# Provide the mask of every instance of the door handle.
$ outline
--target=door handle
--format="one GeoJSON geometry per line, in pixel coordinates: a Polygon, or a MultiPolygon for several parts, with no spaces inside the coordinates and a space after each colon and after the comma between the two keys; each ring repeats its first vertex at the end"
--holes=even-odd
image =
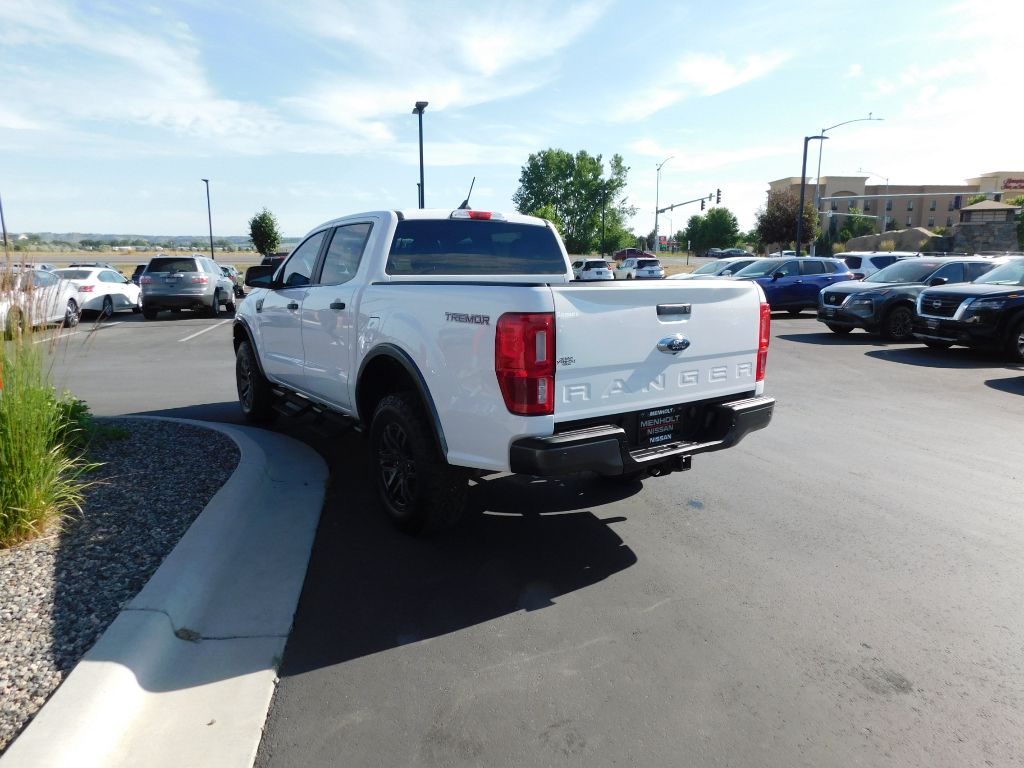
{"type": "Polygon", "coordinates": [[[299,305],[298,303],[293,301],[294,302],[290,302],[286,305],[288,310],[297,310],[299,309],[299,305]]]}
{"type": "Polygon", "coordinates": [[[802,284],[803,282],[803,281],[798,279],[793,282],[796,284],[802,284]]]}
{"type": "Polygon", "coordinates": [[[330,309],[335,310],[344,310],[346,307],[346,303],[339,301],[334,301],[329,304],[330,309]]]}

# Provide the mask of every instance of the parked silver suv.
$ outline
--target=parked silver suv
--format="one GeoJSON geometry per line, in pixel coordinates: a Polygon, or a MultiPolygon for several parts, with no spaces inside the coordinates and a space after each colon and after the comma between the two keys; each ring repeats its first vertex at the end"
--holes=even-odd
{"type": "Polygon", "coordinates": [[[231,280],[223,274],[219,266],[214,260],[200,255],[182,256],[170,256],[163,255],[152,258],[140,280],[142,291],[142,312],[145,319],[154,319],[159,311],[165,309],[178,310],[187,309],[204,311],[211,316],[218,316],[222,304],[229,311],[235,310],[233,287],[231,280]]]}

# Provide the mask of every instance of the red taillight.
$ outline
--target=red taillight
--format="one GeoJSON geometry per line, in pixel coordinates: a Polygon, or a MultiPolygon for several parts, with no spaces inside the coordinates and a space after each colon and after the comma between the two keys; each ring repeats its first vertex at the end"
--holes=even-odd
{"type": "Polygon", "coordinates": [[[512,413],[520,415],[549,415],[554,413],[555,327],[553,313],[508,313],[501,316],[497,322],[495,341],[495,372],[507,409],[512,413]]]}
{"type": "Polygon", "coordinates": [[[490,220],[492,216],[491,212],[479,211],[474,211],[470,210],[469,215],[470,219],[490,220]]]}
{"type": "Polygon", "coordinates": [[[209,284],[209,278],[204,275],[195,275],[191,277],[191,282],[195,284],[209,284]]]}
{"type": "Polygon", "coordinates": [[[757,356],[756,381],[763,381],[765,377],[765,371],[770,340],[770,325],[771,309],[768,303],[760,303],[760,310],[759,346],[757,356]]]}
{"type": "Polygon", "coordinates": [[[140,284],[152,284],[153,282],[153,278],[149,276],[143,275],[140,279],[140,284]]]}
{"type": "Polygon", "coordinates": [[[852,273],[852,279],[856,280],[860,280],[864,278],[866,276],[862,273],[852,273]]]}
{"type": "Polygon", "coordinates": [[[83,292],[91,292],[95,289],[93,285],[78,285],[78,291],[83,292]]]}

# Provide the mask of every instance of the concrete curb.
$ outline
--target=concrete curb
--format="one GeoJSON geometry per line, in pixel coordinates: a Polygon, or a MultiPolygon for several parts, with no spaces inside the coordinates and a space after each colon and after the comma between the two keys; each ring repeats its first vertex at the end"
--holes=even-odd
{"type": "Polygon", "coordinates": [[[5,754],[0,766],[77,766],[148,766],[152,768],[202,766],[252,768],[276,682],[276,667],[282,655],[300,595],[325,493],[328,469],[316,452],[291,438],[258,429],[180,419],[165,420],[218,430],[234,440],[242,453],[236,471],[213,498],[137,596],[124,609],[5,754]]]}

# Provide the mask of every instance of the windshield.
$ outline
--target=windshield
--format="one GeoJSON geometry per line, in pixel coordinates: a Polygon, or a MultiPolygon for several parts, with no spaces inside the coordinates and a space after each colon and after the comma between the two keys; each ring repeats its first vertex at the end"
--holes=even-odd
{"type": "Polygon", "coordinates": [[[1024,285],[1024,259],[1009,262],[993,269],[973,282],[977,283],[1011,285],[1024,285]]]}
{"type": "Polygon", "coordinates": [[[734,273],[733,277],[760,277],[769,275],[778,270],[787,260],[779,259],[768,259],[752,263],[746,267],[734,273]]]}
{"type": "Polygon", "coordinates": [[[694,270],[692,274],[696,275],[705,274],[717,274],[722,269],[726,268],[730,262],[727,260],[716,260],[716,261],[706,264],[696,270],[694,270]]]}
{"type": "Polygon", "coordinates": [[[864,282],[875,283],[914,283],[923,282],[932,272],[949,262],[933,261],[923,261],[916,259],[910,259],[897,262],[874,273],[865,279],[864,282]]]}
{"type": "Polygon", "coordinates": [[[187,257],[169,257],[165,258],[153,258],[149,264],[147,271],[151,273],[170,272],[195,272],[200,271],[194,259],[187,257]]]}

